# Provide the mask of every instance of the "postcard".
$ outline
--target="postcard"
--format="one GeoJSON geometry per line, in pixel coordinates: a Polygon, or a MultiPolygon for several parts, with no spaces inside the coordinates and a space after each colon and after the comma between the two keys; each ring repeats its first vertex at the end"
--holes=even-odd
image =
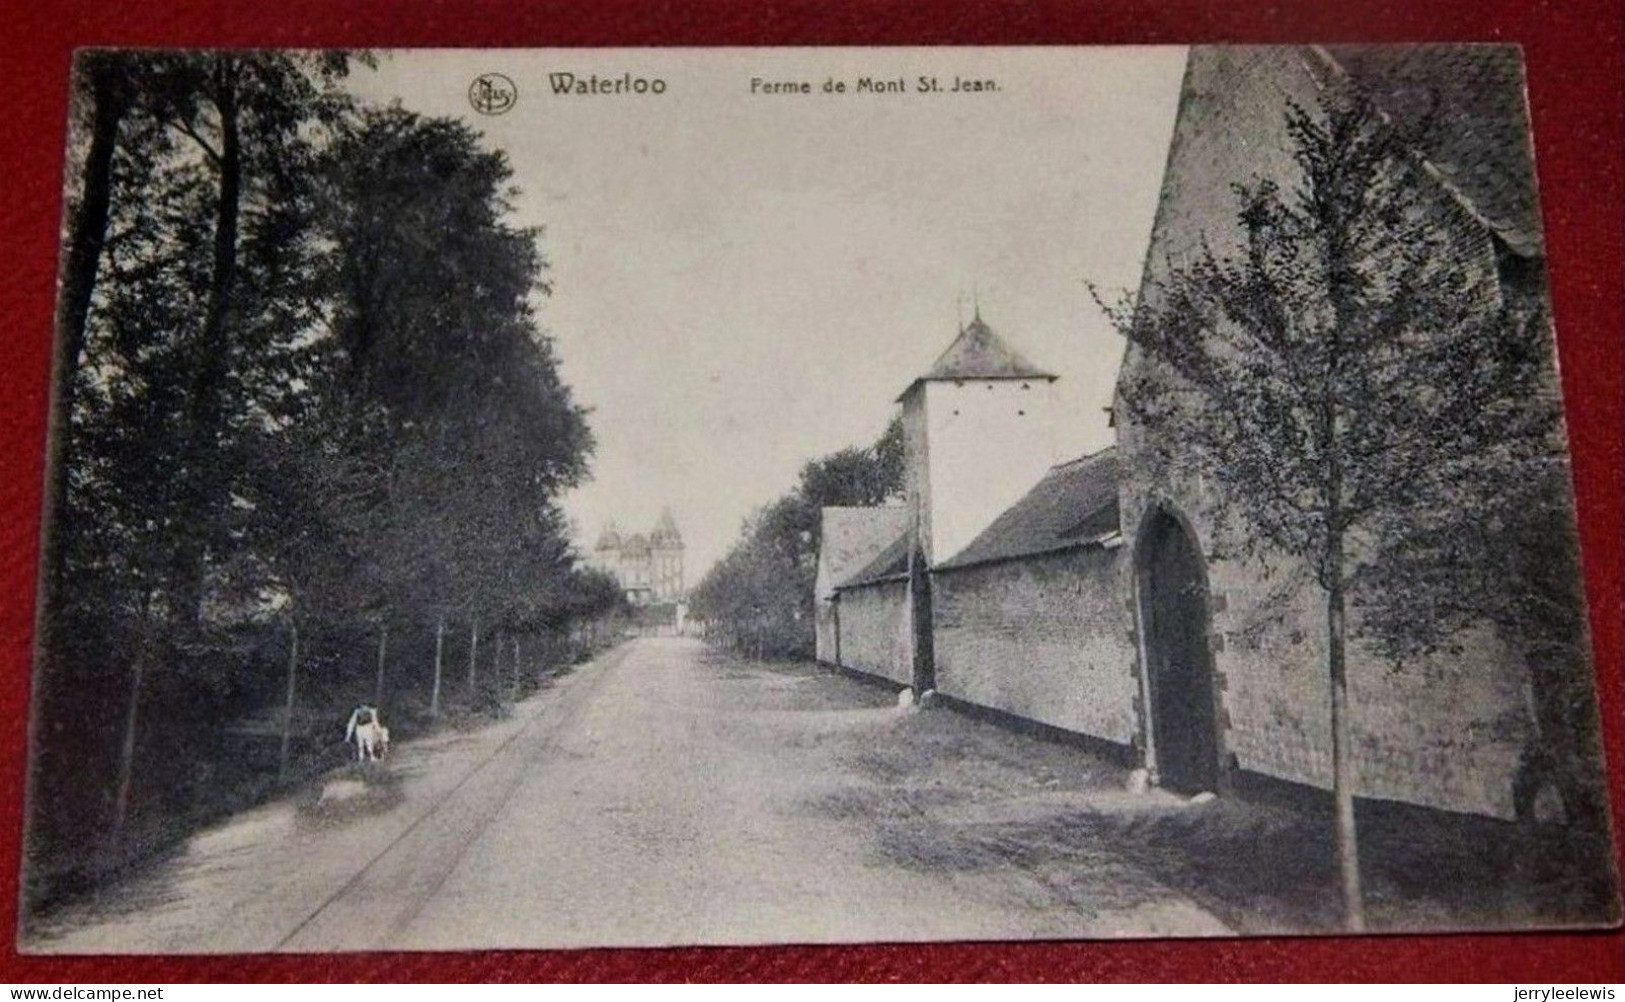
{"type": "Polygon", "coordinates": [[[1592,928],[1619,922],[1618,892],[1522,58],[1514,45],[282,51],[84,49],[73,67],[19,949],[30,954],[172,954],[1183,937],[1592,928]]]}

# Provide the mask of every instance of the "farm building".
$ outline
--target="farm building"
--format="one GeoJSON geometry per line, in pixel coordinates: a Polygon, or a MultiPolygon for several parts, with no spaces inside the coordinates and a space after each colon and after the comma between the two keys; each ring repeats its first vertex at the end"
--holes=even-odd
{"type": "MultiPolygon", "coordinates": [[[[972,707],[1078,735],[1147,770],[1153,782],[1180,792],[1223,791],[1242,775],[1326,788],[1331,784],[1325,605],[1306,564],[1283,555],[1243,561],[1216,544],[1219,498],[1180,458],[1182,445],[1139,423],[1119,399],[1113,413],[1116,446],[1083,458],[1054,456],[1053,404],[1065,387],[999,337],[978,313],[931,368],[900,396],[906,447],[906,503],[900,508],[826,510],[817,597],[819,659],[972,707]]],[[[1224,253],[1243,239],[1233,186],[1238,180],[1271,179],[1288,186],[1294,166],[1284,125],[1290,105],[1310,106],[1332,81],[1354,82],[1395,122],[1449,121],[1448,130],[1417,131],[1412,156],[1453,255],[1467,263],[1484,295],[1544,301],[1544,259],[1519,56],[1515,47],[1385,48],[1192,48],[1139,296],[1155,300],[1170,267],[1209,247],[1224,253]]],[[[1347,654],[1358,795],[1501,817],[1524,813],[1537,786],[1561,784],[1542,749],[1566,738],[1543,733],[1542,694],[1524,655],[1487,628],[1466,630],[1452,648],[1423,655],[1401,670],[1356,635],[1347,654]]],[[[1131,349],[1123,359],[1119,380],[1144,377],[1154,361],[1131,349]]]]}

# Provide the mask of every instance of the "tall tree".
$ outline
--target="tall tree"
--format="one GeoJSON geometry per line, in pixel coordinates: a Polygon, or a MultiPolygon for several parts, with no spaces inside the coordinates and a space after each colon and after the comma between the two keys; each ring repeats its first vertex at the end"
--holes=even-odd
{"type": "Polygon", "coordinates": [[[50,715],[84,690],[128,693],[112,728],[123,737],[115,815],[121,815],[139,790],[131,778],[142,702],[159,666],[169,675],[196,671],[197,693],[212,700],[229,684],[229,670],[156,655],[170,624],[196,617],[203,555],[214,542],[221,564],[243,556],[249,539],[227,523],[256,508],[255,492],[243,488],[242,442],[277,428],[290,384],[285,363],[308,326],[309,273],[297,262],[308,253],[309,225],[299,180],[326,103],[343,104],[327,87],[345,57],[92,52],[82,64],[88,122],[83,156],[74,156],[82,179],[71,219],[60,319],[54,517],[46,571],[57,592],[48,599],[41,713],[50,715]],[[197,436],[199,374],[220,369],[203,345],[217,344],[230,380],[208,377],[215,434],[197,436]],[[96,676],[120,667],[133,678],[127,686],[96,676]],[[234,317],[234,338],[217,337],[227,316],[234,317]],[[233,97],[221,96],[232,73],[233,97]],[[233,460],[221,461],[229,438],[233,460]]]}
{"type": "MultiPolygon", "coordinates": [[[[244,358],[243,329],[252,322],[244,300],[243,253],[245,211],[252,211],[271,227],[287,224],[284,203],[298,203],[298,191],[313,163],[310,126],[334,119],[346,103],[330,86],[348,71],[348,54],[220,53],[171,55],[157,62],[152,77],[155,115],[189,141],[213,179],[212,199],[206,225],[211,244],[199,329],[195,340],[183,435],[186,443],[179,473],[189,493],[197,531],[180,541],[177,560],[180,577],[177,601],[195,626],[202,614],[211,552],[225,546],[233,481],[241,474],[231,448],[234,364],[244,358]]],[[[263,246],[276,256],[281,247],[269,242],[263,246]]]]}
{"type": "Polygon", "coordinates": [[[1238,178],[1240,248],[1225,255],[1206,247],[1190,264],[1173,265],[1146,300],[1108,308],[1119,329],[1151,364],[1130,367],[1121,387],[1121,401],[1154,441],[1208,478],[1219,524],[1234,523],[1240,555],[1287,555],[1307,564],[1324,600],[1337,848],[1346,926],[1355,931],[1364,924],[1353,798],[1355,777],[1347,676],[1350,595],[1372,608],[1411,600],[1403,591],[1368,588],[1369,569],[1412,547],[1435,523],[1433,514],[1511,487],[1526,463],[1551,456],[1552,412],[1528,402],[1550,388],[1545,329],[1499,291],[1490,239],[1413,155],[1415,136],[1401,134],[1358,90],[1332,86],[1317,107],[1290,106],[1284,123],[1296,171],[1288,184],[1238,178]]]}
{"type": "MultiPolygon", "coordinates": [[[[68,444],[77,383],[75,375],[83,355],[87,321],[108,230],[114,182],[114,161],[122,122],[133,98],[136,63],[112,51],[81,54],[75,66],[74,88],[87,139],[80,173],[81,185],[70,206],[56,320],[57,332],[54,366],[57,391],[50,417],[51,458],[48,494],[49,520],[53,526],[63,524],[68,503],[68,444]]],[[[42,562],[46,592],[43,607],[53,606],[61,572],[60,531],[47,531],[42,562]]]]}
{"type": "Polygon", "coordinates": [[[335,493],[324,521],[352,541],[354,593],[366,595],[375,615],[409,616],[433,622],[449,614],[490,625],[509,616],[525,581],[544,590],[569,569],[553,558],[563,545],[562,527],[550,515],[551,499],[584,476],[592,442],[585,416],[559,378],[551,343],[539,330],[531,303],[547,290],[536,232],[511,225],[511,168],[502,154],[484,149],[473,131],[450,120],[426,118],[396,108],[364,111],[351,119],[323,161],[323,208],[334,281],[323,365],[332,398],[322,420],[326,468],[356,488],[335,493]]]}
{"type": "Polygon", "coordinates": [[[154,750],[216,738],[175,733],[275,705],[285,728],[278,768],[293,768],[292,705],[308,699],[298,658],[333,665],[331,645],[363,633],[375,657],[385,627],[391,667],[410,632],[458,618],[490,638],[614,611],[625,599],[598,577],[576,575],[555,498],[585,475],[593,439],[533,310],[546,288],[537,232],[512,224],[512,170],[467,127],[396,110],[357,110],[340,90],[345,54],[158,53],[84,63],[84,133],[73,154],[80,180],[64,267],[63,344],[80,339],[61,366],[60,513],[52,532],[64,585],[51,602],[40,734],[68,721],[103,740],[50,747],[36,764],[35,812],[57,834],[128,828],[147,836],[152,796],[183,798],[189,769],[210,770],[209,753],[160,761],[154,750]],[[276,641],[243,643],[247,635],[275,620],[276,641]],[[104,791],[81,781],[86,773],[111,778],[104,791]]]}
{"type": "Polygon", "coordinates": [[[847,448],[810,461],[802,468],[796,488],[753,514],[742,527],[741,538],[725,558],[709,571],[693,591],[694,615],[719,625],[751,651],[801,656],[811,653],[814,637],[814,591],[821,532],[821,511],[826,506],[873,506],[897,497],[903,489],[903,446],[901,422],[895,417],[878,440],[869,446],[847,448]]]}

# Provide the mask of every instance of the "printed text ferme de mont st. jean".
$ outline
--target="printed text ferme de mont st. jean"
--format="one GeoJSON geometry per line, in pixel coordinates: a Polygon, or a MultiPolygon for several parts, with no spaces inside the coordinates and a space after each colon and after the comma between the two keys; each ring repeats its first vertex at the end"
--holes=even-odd
{"type": "MultiPolygon", "coordinates": [[[[947,85],[934,75],[921,75],[911,81],[905,76],[887,77],[861,76],[848,80],[831,77],[818,84],[805,80],[770,80],[759,77],[750,77],[749,92],[756,95],[823,94],[983,93],[999,91],[998,81],[991,79],[971,79],[955,75],[947,85]]],[[[618,75],[578,74],[568,71],[558,71],[547,74],[551,94],[562,96],[657,95],[667,92],[668,85],[666,79],[623,73],[618,75]]]]}

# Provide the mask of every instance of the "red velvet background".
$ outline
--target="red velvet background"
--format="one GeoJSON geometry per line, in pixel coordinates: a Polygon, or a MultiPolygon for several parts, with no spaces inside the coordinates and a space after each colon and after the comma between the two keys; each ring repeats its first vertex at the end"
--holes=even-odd
{"type": "Polygon", "coordinates": [[[18,0],[0,16],[0,180],[0,515],[0,719],[13,721],[0,735],[0,981],[40,982],[276,980],[1358,980],[1625,981],[1625,936],[1619,931],[1593,934],[1274,939],[1262,940],[349,955],[305,957],[35,959],[15,955],[14,934],[34,598],[68,68],[76,46],[441,46],[1025,44],[1470,40],[1518,42],[1526,47],[1544,213],[1614,798],[1616,840],[1625,839],[1625,775],[1622,769],[1622,493],[1622,237],[1625,227],[1621,8],[1608,0],[1435,0],[1431,3],[1379,0],[1237,2],[1221,0],[1100,0],[1096,2],[731,2],[702,5],[624,0],[594,3],[280,0],[256,4],[203,0],[18,0]]]}

